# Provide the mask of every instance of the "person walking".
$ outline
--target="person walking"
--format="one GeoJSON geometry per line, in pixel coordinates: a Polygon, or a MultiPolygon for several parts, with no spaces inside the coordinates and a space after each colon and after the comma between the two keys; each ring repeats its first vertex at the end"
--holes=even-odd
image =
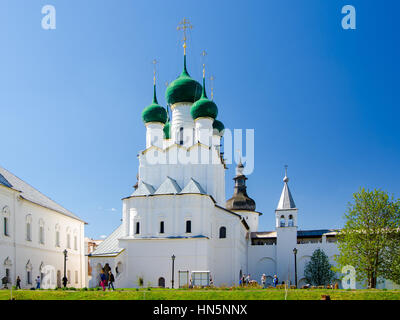
{"type": "Polygon", "coordinates": [[[277,275],[274,275],[273,282],[273,286],[276,287],[278,283],[278,280],[277,275]]]}
{"type": "Polygon", "coordinates": [[[113,273],[112,275],[112,273],[110,269],[108,279],[108,287],[109,291],[111,286],[114,292],[115,289],[113,284],[115,280],[113,273]]]}
{"type": "Polygon", "coordinates": [[[100,284],[103,290],[104,292],[105,290],[105,285],[106,279],[106,275],[105,275],[103,270],[101,270],[100,277],[100,284]]]}
{"type": "Polygon", "coordinates": [[[247,285],[249,285],[250,281],[250,274],[248,274],[245,279],[246,286],[247,285]]]}
{"type": "Polygon", "coordinates": [[[261,283],[263,290],[265,288],[266,282],[266,276],[264,273],[261,278],[261,283]]]}
{"type": "Polygon", "coordinates": [[[40,289],[41,281],[40,276],[37,276],[36,281],[35,279],[36,283],[36,289],[40,289]]]}
{"type": "Polygon", "coordinates": [[[21,289],[21,280],[19,276],[17,276],[16,283],[16,289],[21,289]]]}

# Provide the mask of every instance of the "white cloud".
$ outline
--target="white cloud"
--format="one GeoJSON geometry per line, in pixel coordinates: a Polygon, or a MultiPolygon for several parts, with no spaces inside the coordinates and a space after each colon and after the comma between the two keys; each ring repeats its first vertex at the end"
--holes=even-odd
{"type": "Polygon", "coordinates": [[[105,235],[101,235],[100,238],[102,239],[104,239],[108,236],[105,235]]]}

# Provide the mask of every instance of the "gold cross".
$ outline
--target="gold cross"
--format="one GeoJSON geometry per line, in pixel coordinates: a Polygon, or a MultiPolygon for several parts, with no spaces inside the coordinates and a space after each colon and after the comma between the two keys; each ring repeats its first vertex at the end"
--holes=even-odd
{"type": "Polygon", "coordinates": [[[207,54],[207,53],[204,49],[201,54],[203,57],[203,78],[205,78],[205,57],[207,54]]]}
{"type": "Polygon", "coordinates": [[[185,18],[183,18],[183,19],[179,24],[177,27],[177,30],[182,30],[183,32],[183,40],[184,44],[183,45],[184,51],[184,55],[186,55],[186,39],[187,41],[186,30],[188,29],[192,29],[193,27],[190,23],[190,21],[185,18]]]}
{"type": "Polygon", "coordinates": [[[213,100],[213,88],[214,90],[213,86],[215,78],[212,74],[210,77],[211,87],[211,100],[213,100]]]}
{"type": "Polygon", "coordinates": [[[152,62],[153,66],[153,71],[154,77],[153,79],[155,85],[156,82],[156,64],[159,62],[155,59],[154,58],[152,62]]]}

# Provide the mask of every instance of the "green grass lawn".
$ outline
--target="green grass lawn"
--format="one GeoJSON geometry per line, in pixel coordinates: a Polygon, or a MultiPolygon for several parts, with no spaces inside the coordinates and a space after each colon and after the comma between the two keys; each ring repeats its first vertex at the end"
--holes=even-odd
{"type": "MultiPolygon", "coordinates": [[[[192,290],[182,289],[141,289],[137,291],[136,289],[119,289],[115,291],[86,291],[78,290],[74,291],[54,290],[23,290],[13,291],[13,297],[17,300],[285,300],[285,289],[232,289],[228,288],[226,289],[196,289],[192,290]]],[[[400,300],[400,290],[340,290],[318,289],[291,289],[287,291],[287,300],[321,300],[321,295],[330,295],[332,300],[400,300]]],[[[10,290],[0,290],[0,300],[5,300],[10,299],[10,290]]]]}

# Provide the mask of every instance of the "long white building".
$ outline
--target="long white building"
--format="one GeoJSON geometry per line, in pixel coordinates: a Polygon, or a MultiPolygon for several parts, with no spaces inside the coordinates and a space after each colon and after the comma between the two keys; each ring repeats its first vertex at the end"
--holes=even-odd
{"type": "Polygon", "coordinates": [[[63,251],[67,249],[66,275],[68,279],[68,287],[82,287],[86,286],[87,262],[85,265],[84,244],[84,221],[5,169],[0,166],[0,214],[1,218],[0,247],[0,279],[7,277],[14,286],[18,275],[21,280],[21,288],[31,288],[36,286],[35,279],[39,276],[43,282],[43,286],[48,288],[61,287],[64,274],[64,256],[63,251]]]}

